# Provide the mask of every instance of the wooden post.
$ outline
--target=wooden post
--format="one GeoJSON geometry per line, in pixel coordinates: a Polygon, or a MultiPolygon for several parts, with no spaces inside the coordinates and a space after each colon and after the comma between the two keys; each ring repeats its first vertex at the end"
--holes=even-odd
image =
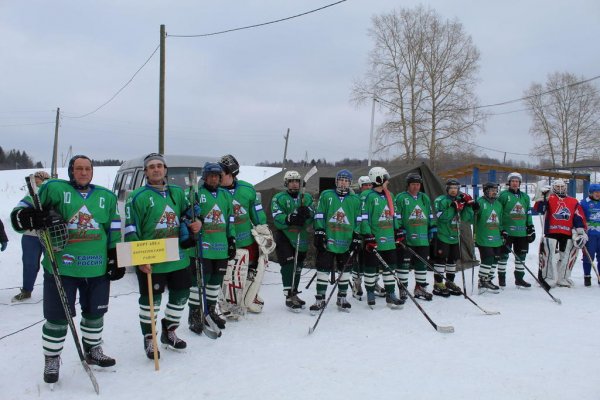
{"type": "Polygon", "coordinates": [[[159,363],[157,341],[157,336],[155,322],[155,315],[154,306],[153,295],[152,272],[147,273],[147,281],[149,301],[150,312],[151,326],[152,339],[153,347],[153,351],[155,370],[158,371],[159,369],[159,363]]]}
{"type": "Polygon", "coordinates": [[[52,160],[51,171],[51,176],[54,178],[58,178],[57,169],[57,164],[58,132],[59,124],[60,112],[60,108],[57,108],[55,124],[55,130],[54,143],[52,160]]]}
{"type": "Polygon", "coordinates": [[[159,138],[158,151],[160,154],[164,154],[164,124],[165,90],[165,41],[166,35],[165,26],[164,24],[160,26],[160,65],[159,88],[159,138]]]}

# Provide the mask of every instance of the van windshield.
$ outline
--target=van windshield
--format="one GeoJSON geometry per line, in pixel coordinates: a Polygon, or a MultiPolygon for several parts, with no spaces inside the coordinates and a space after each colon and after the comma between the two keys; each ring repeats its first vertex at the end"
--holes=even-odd
{"type": "Polygon", "coordinates": [[[198,181],[201,178],[202,168],[198,167],[168,167],[168,183],[176,185],[181,187],[184,189],[189,186],[188,181],[189,171],[194,170],[197,172],[198,181]]]}

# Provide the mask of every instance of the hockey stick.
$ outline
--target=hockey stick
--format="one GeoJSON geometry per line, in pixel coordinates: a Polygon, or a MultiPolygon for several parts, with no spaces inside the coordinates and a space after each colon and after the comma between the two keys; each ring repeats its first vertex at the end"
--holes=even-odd
{"type": "Polygon", "coordinates": [[[353,259],[354,253],[354,249],[349,255],[347,260],[334,283],[331,291],[325,303],[325,306],[321,310],[313,326],[308,331],[309,335],[314,332],[328,304],[337,288],[342,277],[346,269],[353,259]]]}
{"type": "MultiPolygon", "coordinates": [[[[292,285],[290,290],[293,292],[295,290],[296,270],[297,272],[299,250],[300,244],[300,239],[301,233],[300,231],[302,227],[300,227],[297,237],[294,258],[294,262],[292,280],[292,285]]],[[[317,173],[317,169],[314,165],[305,175],[301,183],[301,186],[299,199],[300,199],[298,208],[299,207],[303,206],[303,202],[304,198],[306,183],[313,175],[317,173]]]]}
{"type": "MultiPolygon", "coordinates": [[[[533,273],[526,265],[524,261],[522,263],[523,266],[530,274],[535,280],[556,303],[560,305],[562,303],[560,299],[556,298],[550,293],[550,289],[548,284],[544,281],[543,284],[533,273]]],[[[512,253],[513,257],[517,260],[519,259],[513,249],[505,244],[504,246],[512,253]]]]}
{"type": "MultiPolygon", "coordinates": [[[[37,231],[39,238],[46,250],[46,253],[50,261],[53,275],[64,313],[76,347],[79,358],[84,369],[91,381],[95,391],[99,396],[99,385],[90,367],[85,360],[82,347],[80,343],[75,325],[69,309],[67,298],[59,271],[56,256],[53,249],[51,236],[48,227],[37,231]]],[[[29,193],[33,200],[35,209],[39,211],[43,211],[42,207],[33,175],[30,175],[25,178],[29,193]]]]}
{"type": "Polygon", "coordinates": [[[153,356],[155,371],[159,371],[159,360],[158,351],[156,326],[155,321],[155,315],[153,294],[152,271],[146,273],[147,277],[147,287],[149,300],[150,316],[151,334],[152,338],[153,352],[153,356]]]}
{"type": "Polygon", "coordinates": [[[454,333],[454,326],[441,326],[435,323],[416,300],[413,295],[409,292],[405,286],[395,274],[393,270],[389,266],[381,256],[379,252],[374,248],[373,253],[378,259],[382,266],[390,272],[395,279],[399,287],[405,291],[408,296],[433,327],[437,331],[441,333],[454,333]]]}
{"type": "Polygon", "coordinates": [[[309,289],[310,286],[317,276],[317,272],[315,272],[315,273],[309,281],[305,287],[305,289],[309,289]]]}
{"type": "MultiPolygon", "coordinates": [[[[416,257],[422,262],[423,262],[426,267],[435,274],[437,273],[431,264],[424,259],[419,254],[409,247],[403,244],[402,244],[406,250],[407,249],[416,257]]],[[[487,315],[498,315],[501,313],[498,311],[490,311],[486,310],[481,307],[470,297],[463,293],[465,298],[487,315]]],[[[443,275],[439,273],[446,282],[450,280],[443,275]]]]}
{"type": "MultiPolygon", "coordinates": [[[[203,269],[202,242],[202,238],[201,234],[198,234],[195,251],[195,263],[197,283],[200,297],[200,306],[198,310],[200,313],[200,319],[202,326],[202,331],[209,339],[216,339],[221,336],[222,333],[216,324],[208,314],[208,309],[206,299],[206,294],[203,269]]],[[[196,200],[198,196],[197,175],[196,170],[190,170],[188,175],[190,184],[191,210],[192,223],[196,219],[195,208],[196,200]]]]}
{"type": "Polygon", "coordinates": [[[462,278],[463,288],[462,292],[464,297],[467,298],[466,291],[466,283],[465,274],[464,270],[465,266],[462,260],[462,248],[461,233],[462,235],[461,228],[461,221],[460,212],[463,211],[456,210],[457,223],[458,225],[457,235],[459,254],[460,259],[461,263],[461,272],[462,278]]]}
{"type": "Polygon", "coordinates": [[[600,277],[596,264],[590,254],[585,245],[582,248],[582,250],[587,257],[590,262],[593,269],[597,277],[599,285],[600,283],[600,277]]]}

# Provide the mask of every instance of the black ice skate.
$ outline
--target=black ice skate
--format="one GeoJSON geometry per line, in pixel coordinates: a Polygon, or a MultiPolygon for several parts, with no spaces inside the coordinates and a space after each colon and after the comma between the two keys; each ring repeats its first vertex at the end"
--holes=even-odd
{"type": "Polygon", "coordinates": [[[531,286],[531,284],[527,282],[522,278],[516,278],[515,281],[515,285],[519,288],[530,288],[531,286]]]}
{"type": "Polygon", "coordinates": [[[351,305],[347,300],[345,296],[338,296],[337,299],[336,304],[338,308],[339,311],[348,312],[350,312],[351,306],[351,305]]]}
{"type": "Polygon", "coordinates": [[[325,308],[325,303],[324,296],[322,295],[317,295],[315,296],[316,300],[314,304],[310,306],[309,310],[311,314],[311,315],[315,315],[319,312],[324,308],[325,308]]]}
{"type": "Polygon", "coordinates": [[[60,360],[60,356],[49,356],[45,356],[44,378],[44,382],[50,384],[52,389],[53,384],[57,382],[59,378],[60,360]]]}
{"type": "Polygon", "coordinates": [[[167,323],[165,319],[161,319],[162,330],[160,340],[164,347],[173,350],[179,351],[183,350],[187,347],[187,343],[176,336],[175,330],[178,325],[173,326],[167,329],[167,323]]]}
{"type": "Polygon", "coordinates": [[[226,320],[222,318],[221,317],[218,313],[215,305],[210,305],[208,311],[208,315],[214,322],[218,327],[220,329],[225,329],[226,320]]]}
{"type": "MultiPolygon", "coordinates": [[[[432,301],[433,295],[426,290],[425,287],[420,284],[417,283],[415,286],[414,293],[414,297],[428,301],[432,301]]],[[[402,295],[401,298],[402,300],[402,295]]]]}
{"type": "Polygon", "coordinates": [[[499,293],[500,290],[498,286],[494,285],[489,278],[484,278],[480,277],[478,284],[479,294],[482,294],[488,291],[492,293],[499,293]]]}
{"type": "Polygon", "coordinates": [[[433,295],[444,297],[448,297],[450,296],[450,292],[447,288],[445,284],[442,282],[437,282],[434,284],[433,295]]]}
{"type": "Polygon", "coordinates": [[[389,308],[393,309],[397,309],[401,308],[404,303],[404,302],[396,297],[395,293],[389,293],[387,294],[386,295],[386,304],[389,308]]]}
{"type": "MultiPolygon", "coordinates": [[[[146,355],[148,359],[153,360],[154,358],[154,348],[153,344],[152,335],[148,334],[144,336],[144,348],[146,355]]],[[[160,358],[160,352],[161,351],[157,350],[157,356],[159,360],[160,358]]]]}
{"type": "Polygon", "coordinates": [[[89,365],[97,366],[103,368],[112,367],[116,365],[116,360],[104,354],[101,346],[97,345],[89,349],[85,354],[85,362],[89,365]]]}
{"type": "Polygon", "coordinates": [[[445,286],[451,296],[452,295],[458,296],[462,295],[462,291],[460,287],[453,282],[448,280],[445,284],[445,286]]]}

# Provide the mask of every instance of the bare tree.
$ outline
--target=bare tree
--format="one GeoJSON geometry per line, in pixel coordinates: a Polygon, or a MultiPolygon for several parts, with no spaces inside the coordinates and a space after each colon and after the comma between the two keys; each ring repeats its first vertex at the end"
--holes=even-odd
{"type": "Polygon", "coordinates": [[[536,139],[537,144],[535,154],[541,159],[545,158],[549,159],[553,167],[570,165],[583,157],[592,156],[600,143],[600,96],[593,84],[570,73],[554,73],[548,77],[546,84],[533,83],[525,93],[525,100],[532,118],[532,124],[530,131],[536,139]]]}
{"type": "Polygon", "coordinates": [[[409,162],[421,157],[429,158],[432,168],[436,169],[436,156],[440,149],[448,150],[457,145],[463,145],[481,124],[485,115],[476,108],[478,101],[474,93],[478,68],[479,52],[459,22],[444,20],[433,10],[419,7],[413,9],[404,9],[373,17],[369,35],[374,39],[374,47],[369,55],[369,68],[364,78],[355,82],[352,91],[352,101],[360,105],[370,100],[377,101],[381,110],[385,110],[386,118],[377,131],[378,152],[400,147],[401,157],[409,162]]]}

